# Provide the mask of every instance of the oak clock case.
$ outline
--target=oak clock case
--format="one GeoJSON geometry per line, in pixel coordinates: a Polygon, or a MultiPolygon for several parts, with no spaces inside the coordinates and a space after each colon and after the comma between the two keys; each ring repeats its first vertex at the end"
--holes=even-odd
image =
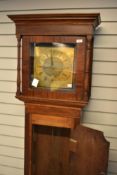
{"type": "Polygon", "coordinates": [[[18,44],[17,84],[17,88],[16,97],[24,102],[25,106],[25,156],[24,175],[88,175],[97,175],[106,174],[107,170],[108,154],[109,143],[105,139],[102,132],[87,128],[88,127],[81,126],[80,122],[83,107],[85,107],[89,100],[91,88],[91,76],[93,45],[94,32],[96,27],[100,24],[100,14],[96,13],[91,14],[46,14],[24,15],[8,15],[16,23],[16,33],[18,44]]]}

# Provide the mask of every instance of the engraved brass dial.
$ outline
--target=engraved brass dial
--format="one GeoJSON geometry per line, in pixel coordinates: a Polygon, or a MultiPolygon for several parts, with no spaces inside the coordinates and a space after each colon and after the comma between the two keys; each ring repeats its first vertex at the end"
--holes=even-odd
{"type": "Polygon", "coordinates": [[[74,49],[73,45],[72,47],[68,45],[62,44],[56,44],[54,45],[47,45],[35,46],[34,49],[34,78],[38,79],[39,80],[38,87],[49,88],[52,90],[64,89],[68,89],[72,88],[73,84],[73,74],[74,56],[74,49]]]}

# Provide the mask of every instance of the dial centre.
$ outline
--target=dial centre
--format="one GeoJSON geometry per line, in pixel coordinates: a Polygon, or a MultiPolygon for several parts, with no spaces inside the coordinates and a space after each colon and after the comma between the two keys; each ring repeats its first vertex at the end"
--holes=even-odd
{"type": "Polygon", "coordinates": [[[57,57],[53,57],[51,58],[47,58],[44,63],[43,69],[45,73],[49,76],[55,76],[55,77],[59,75],[60,75],[60,74],[63,70],[63,62],[57,57]]]}

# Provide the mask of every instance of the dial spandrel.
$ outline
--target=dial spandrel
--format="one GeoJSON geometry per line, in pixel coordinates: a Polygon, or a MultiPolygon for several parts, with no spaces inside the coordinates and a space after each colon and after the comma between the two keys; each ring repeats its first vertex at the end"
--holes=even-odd
{"type": "Polygon", "coordinates": [[[45,88],[49,88],[50,90],[67,89],[72,89],[73,87],[73,78],[74,60],[74,45],[72,44],[51,43],[39,43],[35,45],[34,46],[33,52],[34,54],[33,73],[33,79],[35,79],[36,78],[39,82],[37,86],[38,89],[38,87],[45,88]]]}

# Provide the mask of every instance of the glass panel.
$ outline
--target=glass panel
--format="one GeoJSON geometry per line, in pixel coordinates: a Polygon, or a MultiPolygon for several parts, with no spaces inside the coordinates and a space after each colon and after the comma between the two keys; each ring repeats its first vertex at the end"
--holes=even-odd
{"type": "Polygon", "coordinates": [[[48,88],[51,90],[66,89],[72,89],[73,87],[73,79],[74,59],[74,49],[75,45],[73,44],[53,43],[31,43],[33,55],[31,52],[31,54],[33,58],[32,71],[32,78],[31,85],[35,87],[48,88]]]}

